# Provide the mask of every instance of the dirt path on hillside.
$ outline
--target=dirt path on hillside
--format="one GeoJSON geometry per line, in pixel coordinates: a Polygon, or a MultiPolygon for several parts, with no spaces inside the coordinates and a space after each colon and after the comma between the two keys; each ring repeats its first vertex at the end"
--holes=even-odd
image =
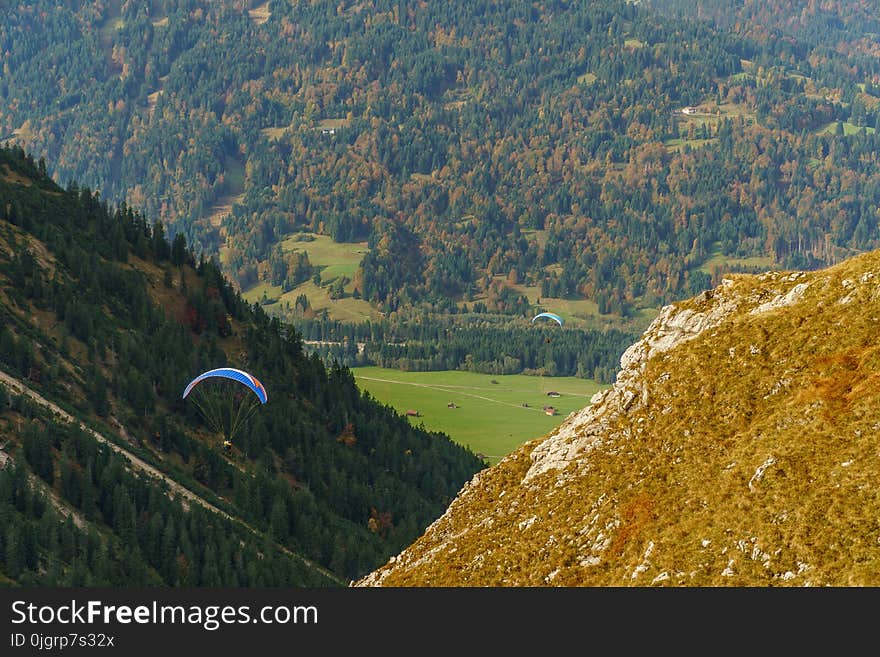
{"type": "MultiPolygon", "coordinates": [[[[40,405],[48,409],[57,417],[69,423],[74,423],[94,437],[98,441],[128,459],[132,466],[166,483],[171,491],[181,498],[181,503],[185,509],[189,509],[189,503],[198,504],[204,508],[244,527],[257,536],[262,535],[242,519],[232,516],[182,485],[156,468],[84,424],[61,408],[4,371],[0,370],[0,383],[20,394],[24,394],[40,405]]],[[[308,566],[341,585],[347,584],[334,574],[320,565],[281,545],[275,544],[284,553],[300,560],[308,566]]]]}
{"type": "Polygon", "coordinates": [[[173,492],[183,498],[185,508],[189,508],[187,502],[192,502],[202,506],[229,519],[234,519],[228,514],[175,481],[148,463],[108,439],[101,434],[82,423],[54,403],[47,400],[38,393],[5,372],[0,370],[0,382],[19,393],[23,393],[39,404],[47,408],[59,418],[69,423],[76,423],[82,429],[87,432],[100,442],[106,445],[129,460],[135,467],[165,482],[173,492]]]}

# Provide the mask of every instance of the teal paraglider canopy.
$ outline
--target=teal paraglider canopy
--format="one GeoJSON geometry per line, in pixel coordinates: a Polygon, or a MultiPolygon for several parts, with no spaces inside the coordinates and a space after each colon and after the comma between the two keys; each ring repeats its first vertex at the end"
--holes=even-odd
{"type": "Polygon", "coordinates": [[[561,317],[555,313],[549,312],[541,312],[532,318],[531,323],[535,323],[535,321],[541,318],[546,318],[551,319],[557,322],[561,326],[563,325],[563,321],[561,317]]]}
{"type": "Polygon", "coordinates": [[[232,446],[232,442],[249,420],[256,409],[267,402],[267,393],[262,383],[254,376],[242,370],[229,367],[223,367],[207,371],[194,378],[183,391],[182,398],[191,400],[199,410],[205,421],[215,433],[222,435],[224,445],[227,449],[232,446]]]}

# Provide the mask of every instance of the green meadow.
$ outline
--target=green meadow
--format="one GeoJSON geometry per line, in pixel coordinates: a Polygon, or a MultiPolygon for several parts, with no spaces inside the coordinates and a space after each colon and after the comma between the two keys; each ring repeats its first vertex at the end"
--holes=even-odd
{"type": "Polygon", "coordinates": [[[445,432],[454,441],[484,455],[490,464],[494,464],[524,442],[543,436],[561,424],[569,413],[587,406],[592,395],[607,386],[594,381],[570,377],[545,377],[521,375],[492,375],[458,371],[408,372],[376,367],[351,368],[358,386],[380,401],[403,413],[410,410],[419,412],[419,416],[407,418],[415,425],[422,425],[428,430],[445,432]],[[548,405],[556,407],[556,415],[548,416],[542,408],[548,405]],[[559,392],[559,397],[547,396],[550,391],[559,392]]]}
{"type": "Polygon", "coordinates": [[[354,277],[358,267],[361,261],[368,251],[367,242],[345,243],[337,243],[329,236],[310,233],[297,233],[283,240],[282,245],[283,252],[307,252],[311,264],[321,268],[321,278],[322,284],[327,284],[339,276],[344,276],[351,281],[354,277]]]}
{"type": "Polygon", "coordinates": [[[328,236],[311,233],[296,233],[283,240],[282,248],[285,253],[296,252],[306,252],[312,265],[320,270],[321,286],[310,280],[285,293],[281,287],[262,282],[243,292],[242,297],[251,303],[265,300],[268,308],[277,303],[282,315],[290,311],[299,295],[305,294],[314,312],[327,311],[330,318],[342,321],[359,322],[369,319],[378,319],[380,313],[365,300],[352,298],[353,280],[360,262],[368,250],[367,242],[347,243],[336,243],[328,236]],[[341,276],[348,280],[344,287],[347,296],[339,299],[333,299],[327,286],[341,276]]]}
{"type": "MultiPolygon", "coordinates": [[[[845,136],[850,136],[857,133],[862,130],[865,130],[867,134],[874,134],[877,130],[873,127],[858,126],[849,122],[843,122],[843,132],[845,136]]],[[[817,131],[820,134],[834,134],[838,126],[838,122],[834,121],[817,131]]]]}
{"type": "Polygon", "coordinates": [[[731,267],[757,267],[765,269],[770,269],[774,264],[773,258],[768,256],[756,256],[739,258],[725,255],[721,253],[720,247],[720,243],[715,243],[715,249],[710,256],[699,268],[700,271],[710,274],[717,268],[724,270],[731,267]]]}

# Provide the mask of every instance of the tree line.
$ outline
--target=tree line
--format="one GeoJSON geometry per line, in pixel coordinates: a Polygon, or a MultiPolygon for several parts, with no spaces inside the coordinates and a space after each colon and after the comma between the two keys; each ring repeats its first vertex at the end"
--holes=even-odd
{"type": "Polygon", "coordinates": [[[462,370],[488,374],[528,374],[590,378],[603,383],[612,383],[619,367],[619,359],[625,349],[638,339],[636,335],[616,329],[590,330],[564,327],[531,325],[523,318],[519,326],[512,325],[507,318],[469,314],[456,322],[443,324],[437,321],[414,322],[368,321],[357,324],[324,319],[302,320],[294,323],[306,342],[305,349],[318,354],[327,362],[337,362],[348,367],[370,365],[412,371],[462,370]]]}

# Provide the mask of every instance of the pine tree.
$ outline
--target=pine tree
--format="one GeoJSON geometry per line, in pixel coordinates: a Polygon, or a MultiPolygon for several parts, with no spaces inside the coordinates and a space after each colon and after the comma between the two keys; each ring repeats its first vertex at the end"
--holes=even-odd
{"type": "Polygon", "coordinates": [[[289,523],[287,506],[282,496],[278,496],[273,503],[270,514],[269,527],[269,533],[275,541],[282,545],[286,544],[289,533],[289,523]]]}

